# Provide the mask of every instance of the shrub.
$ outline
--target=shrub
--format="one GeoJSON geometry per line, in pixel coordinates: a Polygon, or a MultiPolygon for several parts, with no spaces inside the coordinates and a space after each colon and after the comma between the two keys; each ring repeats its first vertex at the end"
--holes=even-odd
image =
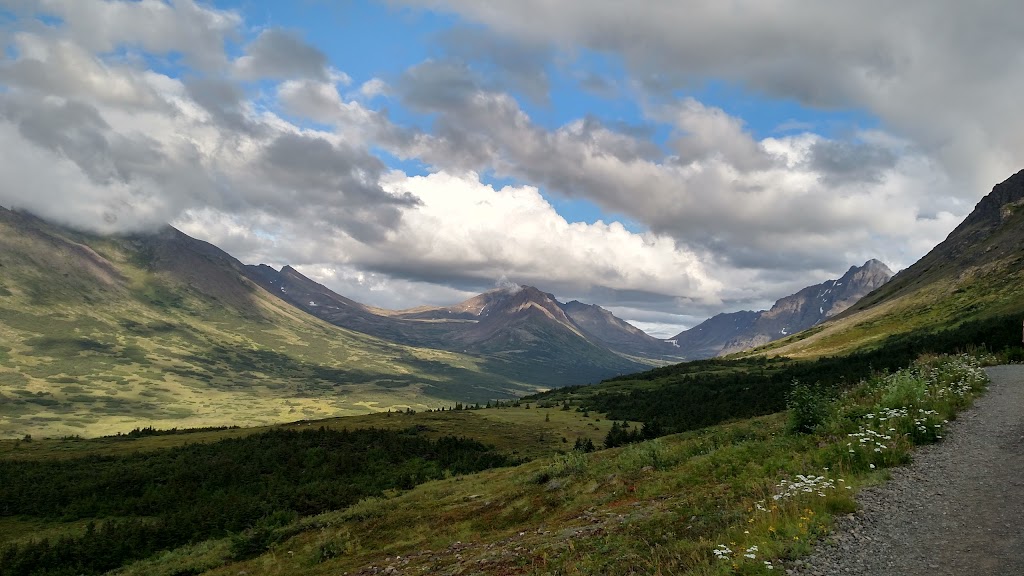
{"type": "Polygon", "coordinates": [[[787,395],[787,408],[789,412],[789,429],[794,432],[803,433],[810,433],[818,426],[825,422],[828,416],[830,400],[828,392],[818,386],[814,386],[794,381],[793,387],[787,395]]]}
{"type": "Polygon", "coordinates": [[[578,476],[582,476],[586,471],[589,465],[589,460],[585,454],[576,451],[572,451],[565,454],[558,455],[555,457],[551,467],[551,472],[553,477],[578,476]]]}
{"type": "Polygon", "coordinates": [[[664,446],[657,439],[630,445],[621,452],[617,459],[617,465],[623,472],[635,472],[649,466],[658,470],[665,470],[677,463],[664,446]]]}

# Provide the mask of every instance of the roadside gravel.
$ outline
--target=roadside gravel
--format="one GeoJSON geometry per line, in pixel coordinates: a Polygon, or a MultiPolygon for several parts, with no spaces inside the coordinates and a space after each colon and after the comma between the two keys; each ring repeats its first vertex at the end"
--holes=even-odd
{"type": "Polygon", "coordinates": [[[1024,575],[1024,366],[1014,365],[986,369],[992,381],[988,392],[947,428],[944,441],[915,451],[911,465],[891,470],[892,479],[880,486],[866,489],[858,495],[859,511],[838,519],[834,532],[813,555],[789,567],[786,574],[805,576],[897,576],[1024,575]]]}

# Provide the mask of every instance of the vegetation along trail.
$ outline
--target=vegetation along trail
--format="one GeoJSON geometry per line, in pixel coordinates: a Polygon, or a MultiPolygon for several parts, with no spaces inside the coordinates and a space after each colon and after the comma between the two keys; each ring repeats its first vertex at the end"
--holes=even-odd
{"type": "Polygon", "coordinates": [[[1024,366],[997,366],[987,370],[991,380],[989,391],[953,423],[944,442],[917,450],[910,466],[892,469],[892,480],[883,485],[864,491],[858,498],[862,509],[838,521],[833,538],[791,572],[803,575],[1024,575],[1024,441],[1024,366]]]}

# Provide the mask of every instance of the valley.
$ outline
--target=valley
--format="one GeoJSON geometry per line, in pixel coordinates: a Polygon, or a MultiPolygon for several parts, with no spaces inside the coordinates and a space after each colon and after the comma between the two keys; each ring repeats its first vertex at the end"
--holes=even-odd
{"type": "MultiPolygon", "coordinates": [[[[858,489],[885,481],[887,468],[909,463],[915,447],[942,441],[946,425],[986,390],[984,366],[1021,360],[1019,279],[1024,171],[995,187],[958,229],[920,261],[884,283],[885,271],[870,262],[847,273],[875,278],[869,294],[828,314],[820,303],[808,329],[749,350],[697,361],[653,366],[659,346],[597,306],[568,302],[528,286],[489,292],[455,306],[395,311],[373,309],[334,293],[293,270],[243,265],[218,249],[168,228],[155,236],[98,237],[62,229],[25,214],[3,211],[0,385],[4,440],[0,441],[0,574],[167,574],[460,574],[611,573],[774,574],[812,552],[840,516],[856,510],[858,489]],[[196,479],[207,517],[168,498],[189,469],[204,470],[196,479]],[[83,496],[78,485],[110,499],[83,496]]],[[[817,298],[849,277],[806,289],[817,298]]],[[[773,310],[807,310],[782,298],[773,310]]],[[[753,316],[763,326],[772,311],[753,316]]]]}
{"type": "MultiPolygon", "coordinates": [[[[549,296],[530,288],[460,340],[444,323],[396,319],[372,314],[353,302],[350,307],[380,321],[376,328],[337,326],[335,314],[323,320],[277,296],[283,286],[271,286],[273,294],[249,278],[260,268],[245,266],[219,249],[169,228],[152,236],[98,237],[51,225],[29,215],[0,209],[0,437],[81,435],[96,436],[149,426],[161,428],[262,424],[391,410],[424,409],[510,398],[551,386],[590,382],[650,365],[609,352],[599,341],[585,337],[549,296]],[[545,301],[561,318],[533,302],[545,301]]],[[[295,286],[313,284],[302,277],[285,288],[302,294],[302,300],[343,303],[345,299],[317,285],[318,297],[295,286]]],[[[501,290],[486,297],[502,302],[501,290]]]]}
{"type": "Polygon", "coordinates": [[[31,216],[1,211],[0,258],[3,294],[0,301],[0,436],[97,436],[144,426],[169,427],[267,423],[387,410],[419,409],[517,396],[537,386],[485,369],[488,359],[387,341],[327,324],[266,293],[237,272],[241,264],[213,247],[168,230],[162,236],[118,239],[91,237],[55,227],[31,216]]]}

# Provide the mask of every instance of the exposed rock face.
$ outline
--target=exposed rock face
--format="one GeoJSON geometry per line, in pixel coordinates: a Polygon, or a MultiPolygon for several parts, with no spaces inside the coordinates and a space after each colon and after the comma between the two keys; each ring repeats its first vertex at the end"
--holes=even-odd
{"type": "Polygon", "coordinates": [[[892,271],[883,263],[873,259],[858,267],[851,267],[841,278],[805,288],[794,294],[778,300],[769,310],[757,312],[745,311],[718,315],[695,327],[681,333],[674,338],[682,353],[690,359],[704,358],[732,353],[759,346],[809,328],[844,311],[866,295],[886,283],[892,275],[892,271]]]}

